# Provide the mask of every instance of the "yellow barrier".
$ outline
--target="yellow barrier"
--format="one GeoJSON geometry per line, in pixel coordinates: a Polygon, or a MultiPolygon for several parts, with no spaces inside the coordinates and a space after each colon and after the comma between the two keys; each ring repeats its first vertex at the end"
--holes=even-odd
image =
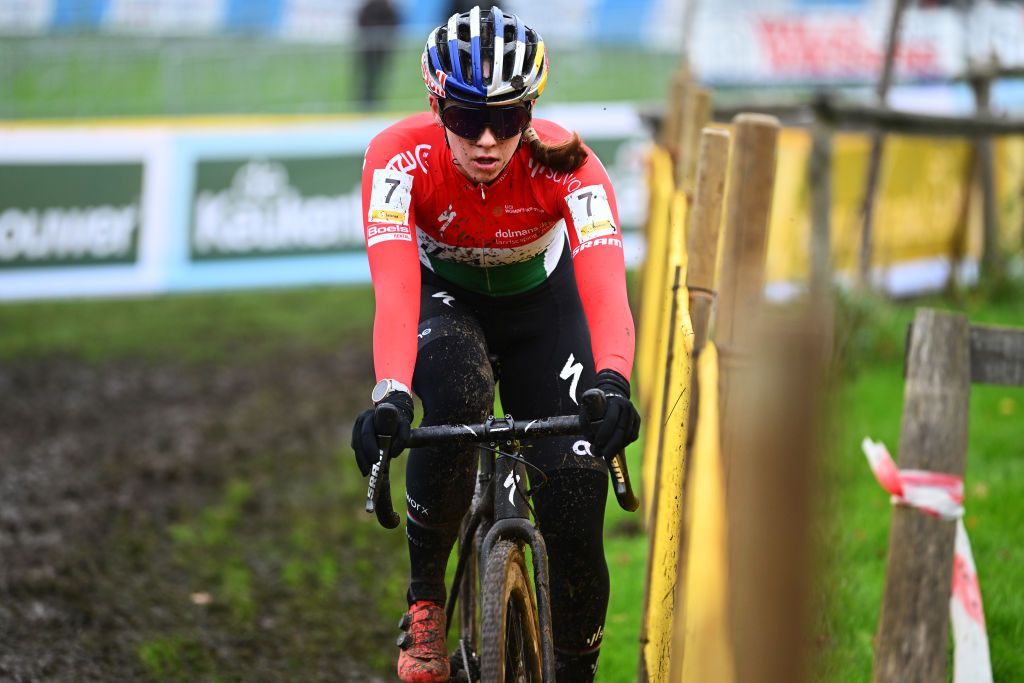
{"type": "Polygon", "coordinates": [[[679,665],[682,683],[731,683],[734,679],[726,619],[727,609],[726,581],[727,577],[724,485],[720,451],[718,403],[718,360],[716,348],[710,342],[700,354],[697,364],[700,392],[696,432],[687,484],[687,500],[685,504],[684,533],[686,539],[687,575],[682,578],[679,600],[680,612],[676,615],[673,659],[681,658],[681,662],[673,662],[675,671],[679,665]]]}
{"type": "MultiPolygon", "coordinates": [[[[974,201],[975,209],[965,215],[971,154],[969,143],[945,138],[887,136],[875,215],[874,267],[885,268],[901,262],[932,258],[946,258],[955,253],[963,221],[967,220],[965,255],[980,259],[982,228],[979,201],[974,201]]],[[[784,129],[781,133],[767,260],[767,281],[806,281],[809,266],[810,218],[807,167],[810,151],[810,137],[804,129],[784,129]]],[[[835,135],[831,219],[832,264],[835,272],[855,273],[860,243],[860,211],[870,143],[866,135],[852,133],[835,135]]],[[[1020,249],[1024,207],[1024,139],[1008,138],[996,142],[996,177],[1002,248],[1009,252],[1020,249]]]]}
{"type": "Polygon", "coordinates": [[[637,362],[637,379],[638,399],[643,410],[649,410],[652,393],[651,387],[657,384],[654,379],[656,359],[660,358],[657,343],[660,336],[660,321],[667,286],[665,275],[669,257],[668,240],[670,213],[673,191],[673,163],[669,154],[663,147],[653,147],[649,163],[649,187],[648,220],[646,231],[647,247],[642,276],[642,287],[637,362]]]}
{"type": "Polygon", "coordinates": [[[644,619],[641,628],[641,666],[652,683],[668,681],[673,622],[682,518],[682,497],[686,439],[689,410],[693,332],[687,308],[688,297],[684,286],[686,261],[684,228],[687,210],[685,196],[680,192],[673,197],[669,236],[669,253],[667,279],[677,286],[664,289],[663,333],[660,339],[658,358],[664,361],[657,369],[649,410],[644,455],[644,488],[648,518],[649,542],[644,619]]]}
{"type": "Polygon", "coordinates": [[[657,306],[655,319],[656,328],[643,344],[642,352],[651,354],[648,384],[650,388],[646,403],[643,407],[646,419],[645,438],[642,466],[643,516],[646,524],[650,524],[659,456],[664,438],[662,434],[665,399],[673,349],[669,346],[671,335],[667,326],[673,310],[686,310],[686,300],[678,307],[673,292],[673,286],[684,281],[685,265],[684,233],[686,206],[686,198],[679,192],[668,195],[667,207],[658,208],[668,217],[663,229],[665,259],[663,285],[652,296],[657,306]]]}
{"type": "Polygon", "coordinates": [[[997,201],[1001,246],[1006,253],[1024,254],[1024,138],[1003,138],[995,142],[995,169],[997,201]]]}

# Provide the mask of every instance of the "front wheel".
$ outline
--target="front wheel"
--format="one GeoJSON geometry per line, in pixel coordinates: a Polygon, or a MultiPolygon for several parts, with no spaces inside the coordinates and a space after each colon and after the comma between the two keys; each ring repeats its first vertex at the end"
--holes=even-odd
{"type": "Polygon", "coordinates": [[[490,683],[542,683],[540,638],[536,606],[527,576],[522,550],[513,541],[501,540],[495,543],[488,558],[483,582],[481,606],[481,680],[490,683]]]}

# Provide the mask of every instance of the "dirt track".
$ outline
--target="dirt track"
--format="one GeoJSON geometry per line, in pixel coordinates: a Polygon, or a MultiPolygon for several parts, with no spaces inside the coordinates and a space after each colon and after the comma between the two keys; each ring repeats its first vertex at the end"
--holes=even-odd
{"type": "Polygon", "coordinates": [[[361,483],[346,447],[349,425],[372,378],[367,350],[329,356],[296,350],[267,364],[209,368],[136,365],[91,366],[67,360],[0,366],[0,681],[271,680],[387,681],[401,591],[404,533],[380,531],[361,511],[361,483]]]}

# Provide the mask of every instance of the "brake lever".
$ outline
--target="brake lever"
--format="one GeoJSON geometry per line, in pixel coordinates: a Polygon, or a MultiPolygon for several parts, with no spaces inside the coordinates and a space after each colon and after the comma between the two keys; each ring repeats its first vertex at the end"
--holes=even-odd
{"type": "MultiPolygon", "coordinates": [[[[632,488],[627,467],[624,449],[610,457],[608,464],[609,472],[617,502],[622,509],[632,512],[638,509],[639,502],[632,488]]],[[[606,398],[603,392],[597,388],[593,388],[584,392],[581,398],[584,408],[590,418],[594,423],[599,424],[606,408],[606,398]]]]}
{"type": "Polygon", "coordinates": [[[400,519],[394,510],[391,496],[389,471],[391,459],[389,455],[392,439],[398,428],[399,413],[397,407],[385,403],[378,406],[373,417],[379,451],[379,458],[372,466],[370,474],[365,507],[366,512],[376,514],[378,521],[384,528],[393,529],[399,525],[400,519]]]}

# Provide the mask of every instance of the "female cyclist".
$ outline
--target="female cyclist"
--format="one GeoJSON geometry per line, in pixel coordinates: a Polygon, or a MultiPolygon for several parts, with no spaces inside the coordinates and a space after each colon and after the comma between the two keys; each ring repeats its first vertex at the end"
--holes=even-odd
{"type": "MultiPolygon", "coordinates": [[[[581,414],[588,440],[551,439],[531,450],[529,458],[548,478],[535,492],[535,512],[549,552],[553,628],[558,683],[594,680],[610,588],[602,537],[608,482],[606,459],[638,436],[639,416],[629,400],[635,332],[627,300],[621,236],[613,190],[603,166],[578,137],[547,121],[532,118],[533,104],[548,80],[548,62],[542,38],[514,15],[476,9],[454,16],[429,34],[421,63],[431,111],[408,117],[377,135],[367,149],[363,173],[365,234],[376,302],[373,344],[377,384],[371,395],[375,407],[385,402],[397,406],[403,417],[390,453],[393,458],[403,449],[413,415],[412,390],[423,401],[423,425],[480,422],[492,413],[496,380],[504,410],[518,419],[574,414],[583,391],[595,385],[610,395],[600,427],[581,414]]],[[[450,679],[444,638],[445,568],[474,489],[474,447],[451,450],[412,449],[407,464],[407,532],[411,571],[397,676],[407,683],[433,683],[450,679]]],[[[351,442],[364,477],[378,455],[372,407],[357,417],[351,442]]]]}

